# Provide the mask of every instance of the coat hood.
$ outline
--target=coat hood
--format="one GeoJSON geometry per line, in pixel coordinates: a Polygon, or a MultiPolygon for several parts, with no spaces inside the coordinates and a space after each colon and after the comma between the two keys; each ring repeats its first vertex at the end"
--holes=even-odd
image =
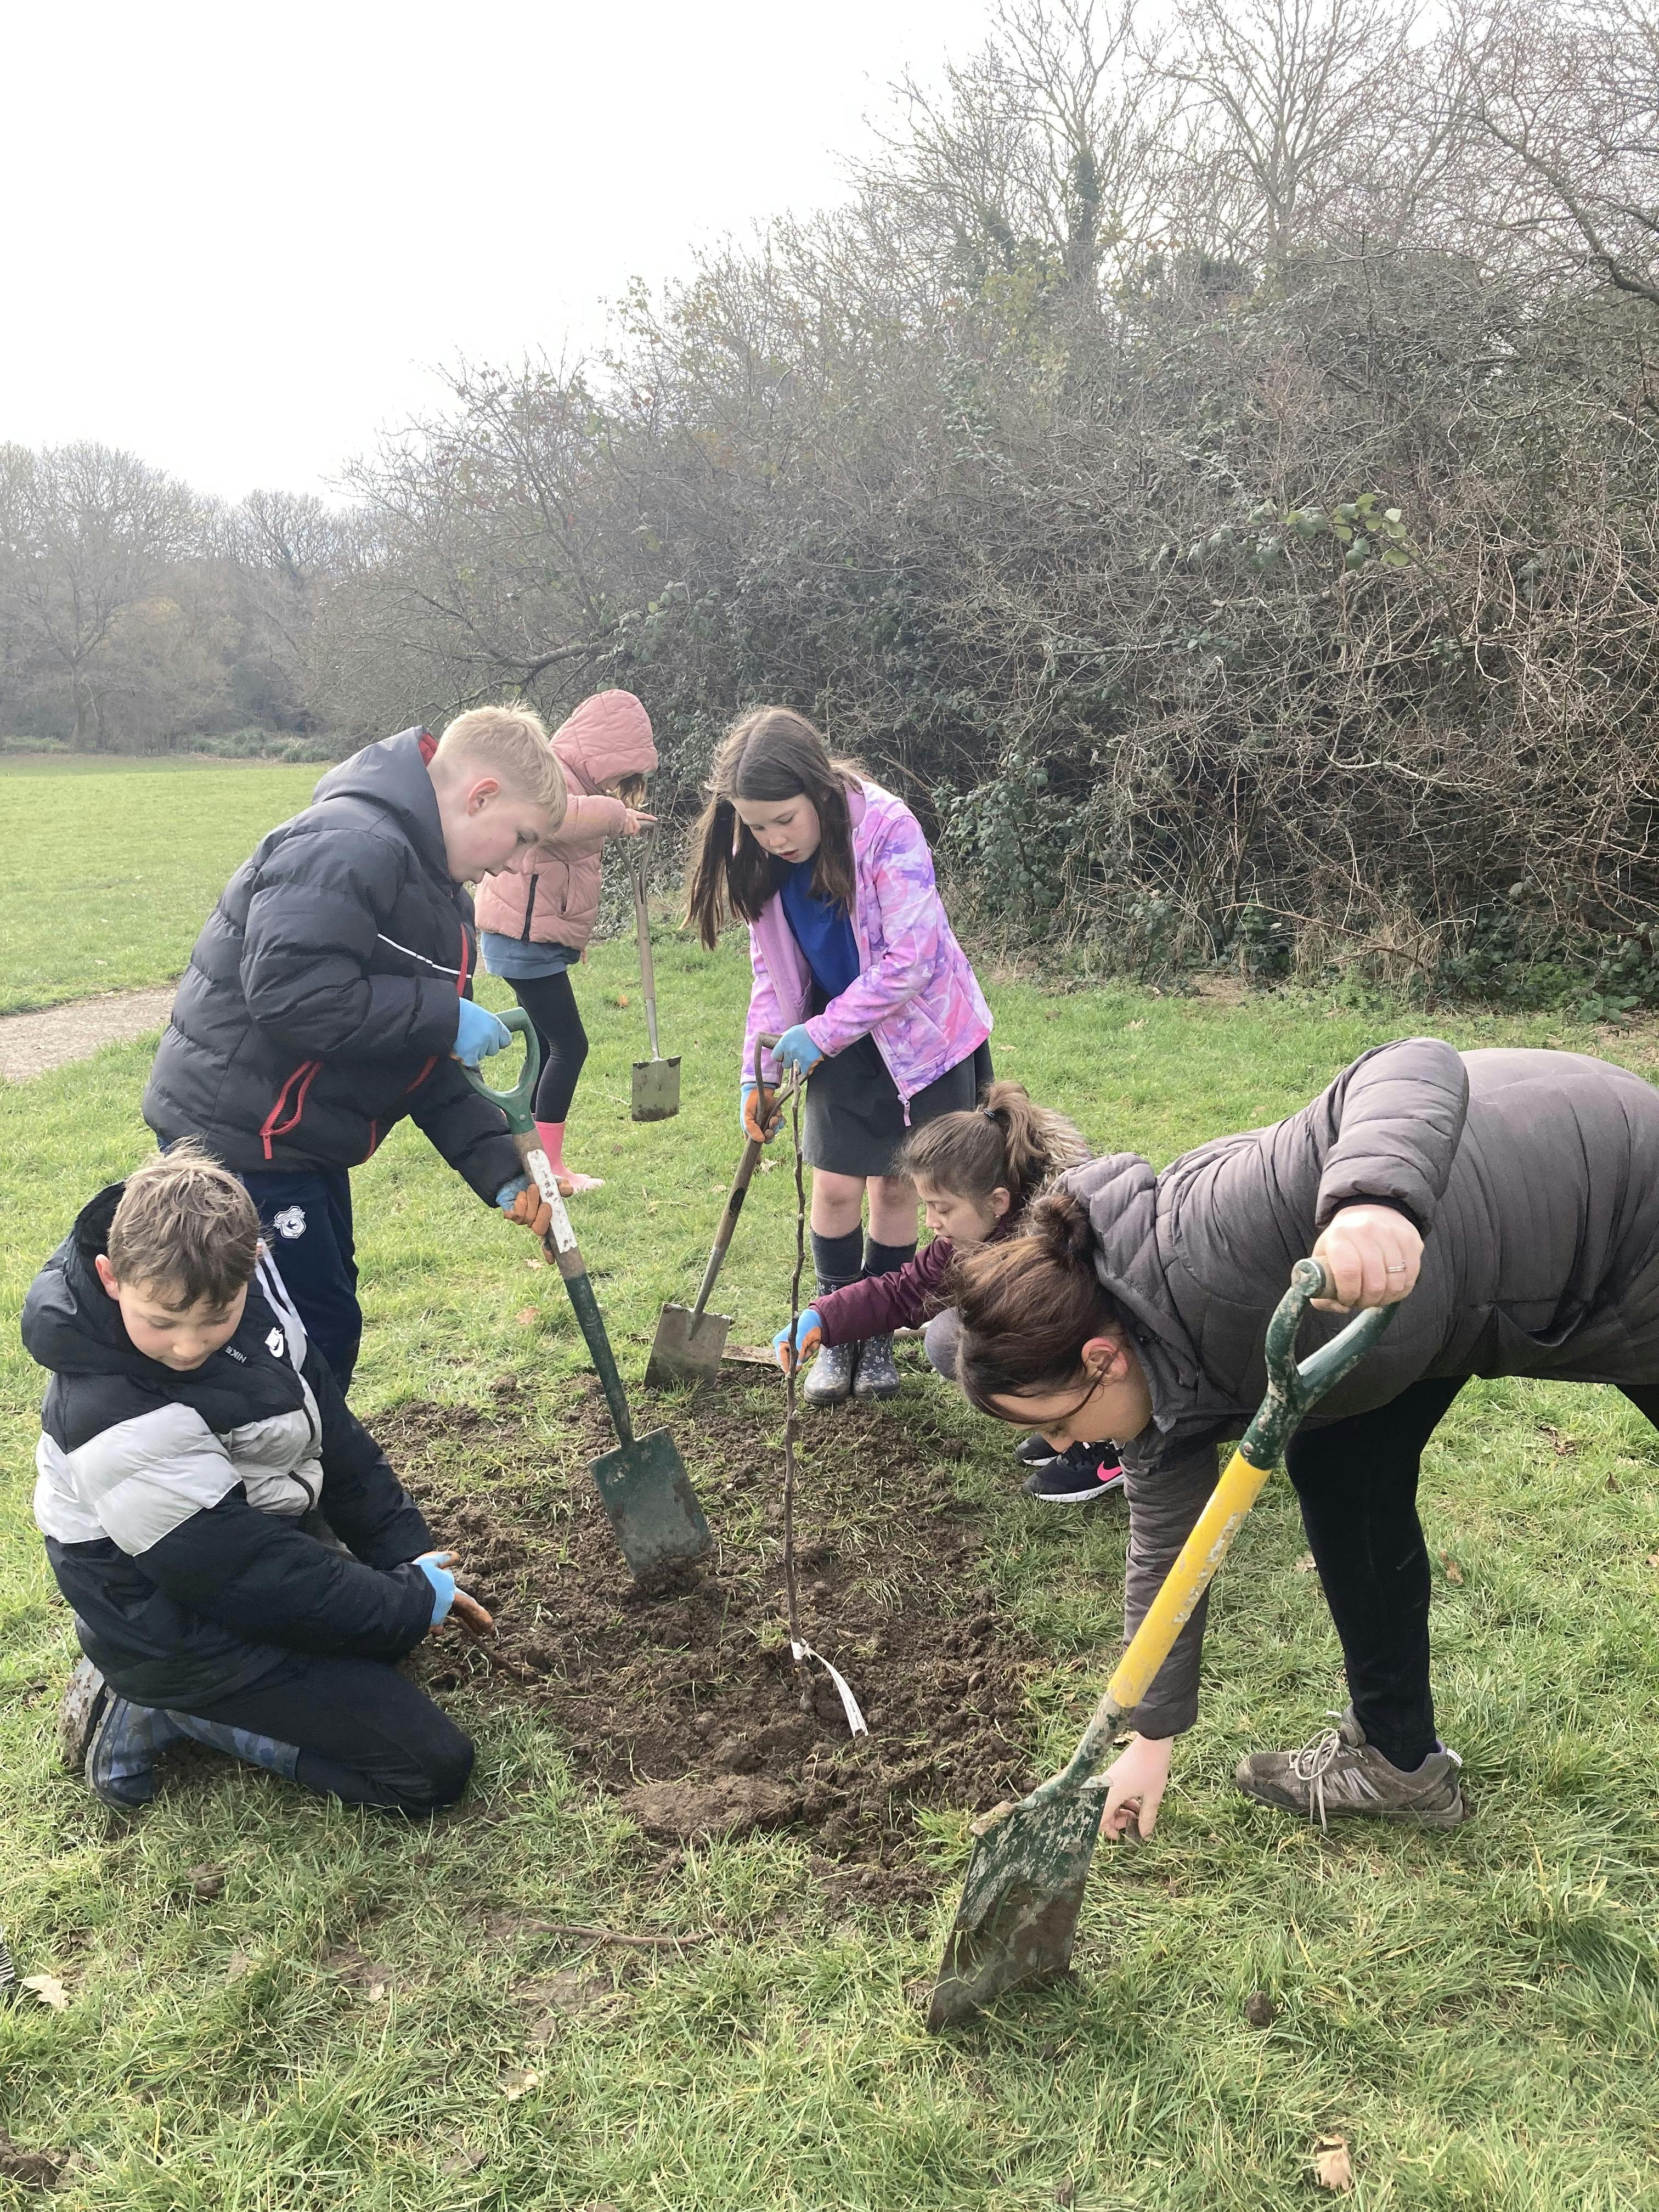
{"type": "Polygon", "coordinates": [[[428,768],[435,741],[419,726],[365,747],[323,776],[313,789],[313,805],[346,798],[364,801],[392,816],[428,866],[445,882],[451,878],[435,792],[428,768]]]}
{"type": "Polygon", "coordinates": [[[276,1360],[260,1358],[259,1352],[276,1350],[283,1326],[255,1282],[250,1282],[245,1311],[234,1335],[198,1368],[179,1374],[137,1351],[126,1334],[118,1304],[104,1289],[93,1262],[107,1249],[109,1229],[125,1185],[120,1182],[103,1188],[83,1207],[70,1232],[38,1273],[25,1299],[20,1330],[25,1347],[35,1362],[59,1378],[119,1378],[144,1393],[190,1405],[216,1432],[300,1402],[303,1391],[285,1350],[276,1360]]]}
{"type": "Polygon", "coordinates": [[[93,1262],[106,1251],[110,1227],[125,1184],[118,1183],[104,1188],[82,1210],[69,1236],[42,1267],[26,1296],[20,1329],[25,1348],[38,1364],[57,1374],[123,1372],[137,1382],[154,1378],[156,1364],[135,1349],[126,1334],[117,1303],[106,1293],[93,1262]]]}
{"type": "Polygon", "coordinates": [[[652,725],[644,705],[634,694],[623,690],[611,690],[592,696],[581,702],[554,734],[552,742],[563,763],[576,769],[592,791],[616,778],[653,773],[659,764],[652,725]]]}
{"type": "Polygon", "coordinates": [[[1170,1295],[1158,1238],[1158,1177],[1148,1162],[1137,1155],[1111,1155],[1085,1163],[1060,1177],[1060,1185],[1083,1200],[1094,1237],[1094,1272],[1129,1327],[1152,1392],[1154,1428],[1163,1434],[1225,1417],[1235,1408],[1206,1376],[1196,1346],[1170,1295]]]}

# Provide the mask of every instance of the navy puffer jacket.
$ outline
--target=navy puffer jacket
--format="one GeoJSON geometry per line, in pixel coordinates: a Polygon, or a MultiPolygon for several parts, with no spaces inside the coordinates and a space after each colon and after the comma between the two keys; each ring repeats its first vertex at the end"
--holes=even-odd
{"type": "Polygon", "coordinates": [[[409,1115],[486,1203],[521,1170],[502,1113],[475,1094],[453,1058],[459,995],[470,995],[477,955],[471,897],[449,878],[435,795],[427,766],[433,740],[414,729],[368,747],[320,779],[311,806],[269,834],[231,881],[195,945],[144,1092],[143,1116],[163,1144],[197,1135],[232,1170],[341,1168],[367,1161],[396,1121],[409,1115]]]}

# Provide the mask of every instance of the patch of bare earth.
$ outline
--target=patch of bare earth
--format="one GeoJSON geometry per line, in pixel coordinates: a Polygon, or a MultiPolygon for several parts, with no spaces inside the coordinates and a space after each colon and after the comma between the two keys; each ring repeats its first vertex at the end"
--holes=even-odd
{"type": "Polygon", "coordinates": [[[166,1025],[177,990],[176,982],[82,1000],[45,1010],[0,1016],[0,1079],[27,1081],[60,1066],[88,1056],[112,1043],[131,1042],[166,1025]]]}
{"type": "Polygon", "coordinates": [[[496,1411],[405,1404],[375,1427],[441,1540],[462,1553],[465,1583],[496,1614],[495,1638],[425,1647],[416,1663],[428,1688],[468,1687],[546,1708],[584,1773],[615,1792],[647,1835],[670,1847],[699,1837],[781,1826],[806,1833],[831,1893],[874,1903],[924,1899],[934,1879],[918,1851],[917,1813],[932,1807],[981,1811],[1031,1786],[1032,1726],[1025,1683],[1043,1656],[1000,1610],[983,1560],[984,1530],[952,1490],[951,1444],[921,1439],[879,1410],[854,1406],[808,1420],[799,1460],[798,1553],[803,1635],[848,1678],[869,1723],[869,1735],[851,1740],[839,1697],[821,1667],[798,1674],[787,1649],[781,1563],[781,1398],[775,1384],[744,1388],[728,1380],[672,1408],[671,1425],[718,1540],[712,1559],[665,1592],[645,1594],[629,1577],[584,1463],[614,1442],[595,1385],[578,1386],[553,1443],[516,1409],[527,1397],[504,1384],[496,1411]]]}

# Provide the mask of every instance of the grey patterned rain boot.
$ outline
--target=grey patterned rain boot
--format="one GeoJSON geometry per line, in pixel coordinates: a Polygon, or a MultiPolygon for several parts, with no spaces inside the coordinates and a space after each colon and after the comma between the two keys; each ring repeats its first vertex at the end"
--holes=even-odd
{"type": "Polygon", "coordinates": [[[852,1394],[859,1346],[854,1342],[822,1349],[803,1381],[802,1394],[805,1402],[818,1407],[845,1403],[852,1394]]]}
{"type": "Polygon", "coordinates": [[[69,1772],[78,1775],[83,1771],[88,1746],[109,1694],[105,1679],[90,1660],[83,1656],[77,1662],[69,1679],[60,1708],[58,1722],[58,1744],[62,1763],[69,1772]]]}
{"type": "Polygon", "coordinates": [[[1401,1771],[1370,1744],[1351,1707],[1337,1717],[1338,1726],[1323,1731],[1296,1752],[1250,1753],[1236,1769],[1237,1784],[1248,1796],[1326,1825],[1331,1816],[1360,1816],[1444,1829],[1462,1823],[1467,1813],[1458,1778],[1462,1762],[1457,1754],[1440,1747],[1413,1771],[1401,1771]]]}
{"type": "MultiPolygon", "coordinates": [[[[805,1377],[801,1394],[805,1403],[817,1407],[845,1403],[852,1394],[859,1346],[855,1342],[822,1348],[805,1377]]],[[[819,1274],[816,1294],[821,1297],[844,1287],[858,1276],[830,1279],[819,1274]]]]}
{"type": "Polygon", "coordinates": [[[884,1400],[897,1396],[901,1386],[894,1356],[891,1332],[863,1340],[859,1346],[852,1393],[858,1400],[884,1400]]]}

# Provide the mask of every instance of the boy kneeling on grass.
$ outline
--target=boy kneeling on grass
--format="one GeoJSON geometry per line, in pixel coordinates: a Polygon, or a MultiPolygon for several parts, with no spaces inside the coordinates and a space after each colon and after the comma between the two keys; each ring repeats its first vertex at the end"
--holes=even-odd
{"type": "Polygon", "coordinates": [[[151,1800],[157,1756],[186,1737],[340,1799],[426,1816],[461,1796],[473,1765],[473,1744],[393,1664],[453,1613],[472,1630],[488,1629],[490,1617],[456,1584],[444,1553],[313,1346],[260,1242],[258,1212],[243,1184],[194,1144],[182,1143],[92,1199],[31,1286],[21,1318],[25,1347],[50,1373],[37,1455],[36,1518],[84,1651],[64,1700],[64,1758],[105,1803],[131,1810],[151,1800]]]}

